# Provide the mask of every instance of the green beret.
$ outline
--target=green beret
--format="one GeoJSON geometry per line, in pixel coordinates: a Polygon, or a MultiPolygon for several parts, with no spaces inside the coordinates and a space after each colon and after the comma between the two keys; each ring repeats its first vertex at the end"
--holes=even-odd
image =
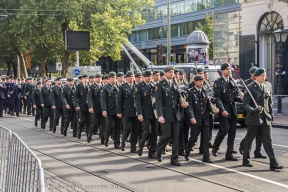
{"type": "Polygon", "coordinates": [[[203,80],[203,76],[199,75],[197,75],[194,77],[194,81],[196,81],[203,80]]]}
{"type": "Polygon", "coordinates": [[[108,79],[108,75],[106,74],[105,75],[104,74],[102,78],[103,80],[108,79]]]}
{"type": "Polygon", "coordinates": [[[223,63],[221,66],[221,70],[224,70],[230,66],[228,63],[223,63]]]}
{"type": "Polygon", "coordinates": [[[174,73],[176,73],[180,71],[178,69],[174,69],[174,73]]]}
{"type": "Polygon", "coordinates": [[[137,72],[135,73],[135,77],[139,77],[143,75],[141,74],[143,73],[137,72]]]}
{"type": "Polygon", "coordinates": [[[125,76],[126,78],[129,77],[134,74],[132,71],[127,71],[126,75],[125,76]]]}
{"type": "Polygon", "coordinates": [[[254,76],[258,76],[266,72],[267,71],[263,68],[259,68],[254,71],[254,76]]]}
{"type": "Polygon", "coordinates": [[[160,76],[164,76],[164,71],[162,70],[160,70],[160,76]]]}
{"type": "Polygon", "coordinates": [[[62,79],[62,78],[63,77],[59,76],[54,80],[57,81],[58,81],[62,79]]]}
{"type": "Polygon", "coordinates": [[[197,73],[203,72],[203,69],[201,68],[197,68],[197,73]]]}
{"type": "Polygon", "coordinates": [[[53,81],[51,83],[52,87],[54,85],[56,85],[56,83],[57,82],[53,81]]]}
{"type": "Polygon", "coordinates": [[[122,72],[118,72],[117,77],[125,76],[124,75],[124,73],[122,72]]]}
{"type": "Polygon", "coordinates": [[[83,78],[87,78],[89,76],[87,74],[83,74],[82,77],[83,78]]]}
{"type": "Polygon", "coordinates": [[[40,85],[41,83],[41,81],[37,81],[37,85],[40,85]]]}
{"type": "Polygon", "coordinates": [[[102,75],[101,73],[96,73],[95,76],[95,78],[99,78],[103,76],[102,75]]]}
{"type": "Polygon", "coordinates": [[[173,70],[175,69],[171,66],[167,66],[164,70],[164,72],[167,72],[171,70],[173,70]]]}
{"type": "Polygon", "coordinates": [[[90,80],[91,79],[96,77],[93,75],[89,75],[90,80]]]}
{"type": "Polygon", "coordinates": [[[69,77],[68,76],[67,81],[71,82],[72,80],[73,82],[73,78],[69,77]]]}
{"type": "Polygon", "coordinates": [[[179,75],[182,75],[186,72],[182,69],[179,70],[179,75]]]}
{"type": "Polygon", "coordinates": [[[112,77],[116,77],[116,73],[112,71],[112,73],[111,71],[108,75],[108,78],[112,77]]]}
{"type": "Polygon", "coordinates": [[[143,72],[143,77],[146,77],[151,76],[151,71],[149,70],[147,70],[143,72]]]}
{"type": "Polygon", "coordinates": [[[78,79],[82,79],[83,78],[80,74],[80,76],[78,76],[78,79]]]}
{"type": "Polygon", "coordinates": [[[154,70],[153,73],[153,75],[158,74],[160,72],[156,70],[154,70]]]}
{"type": "Polygon", "coordinates": [[[258,67],[252,67],[251,69],[250,67],[249,73],[254,73],[257,68],[258,70],[258,67]]]}

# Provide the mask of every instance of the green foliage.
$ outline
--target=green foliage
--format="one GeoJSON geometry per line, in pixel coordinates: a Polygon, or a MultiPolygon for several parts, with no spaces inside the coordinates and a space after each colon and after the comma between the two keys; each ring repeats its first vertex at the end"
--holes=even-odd
{"type": "Polygon", "coordinates": [[[213,27],[214,19],[214,13],[213,11],[210,18],[208,13],[206,14],[205,23],[203,24],[199,22],[198,23],[196,28],[203,31],[207,36],[210,42],[209,49],[209,60],[214,60],[213,58],[213,54],[214,34],[213,27]]]}

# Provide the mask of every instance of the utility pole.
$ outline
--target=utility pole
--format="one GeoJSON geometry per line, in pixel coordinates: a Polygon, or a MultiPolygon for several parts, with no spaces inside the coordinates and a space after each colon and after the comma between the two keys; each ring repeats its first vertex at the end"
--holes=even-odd
{"type": "Polygon", "coordinates": [[[167,5],[167,53],[166,55],[167,65],[170,65],[171,57],[171,49],[170,40],[171,42],[170,38],[171,36],[170,34],[171,30],[170,19],[170,0],[168,0],[167,5]]]}

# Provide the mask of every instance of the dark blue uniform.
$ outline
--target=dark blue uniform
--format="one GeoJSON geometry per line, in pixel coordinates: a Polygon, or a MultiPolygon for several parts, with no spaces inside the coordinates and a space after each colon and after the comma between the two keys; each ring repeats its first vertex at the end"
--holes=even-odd
{"type": "Polygon", "coordinates": [[[10,83],[10,85],[8,89],[7,90],[7,95],[10,95],[10,107],[11,115],[14,115],[14,111],[15,111],[17,116],[19,116],[20,109],[20,105],[21,93],[22,89],[20,85],[19,87],[17,83],[10,83]]]}
{"type": "Polygon", "coordinates": [[[10,113],[10,100],[7,96],[7,90],[10,89],[10,83],[8,82],[6,82],[5,85],[6,88],[5,95],[4,103],[5,113],[10,113]]]}
{"type": "Polygon", "coordinates": [[[1,83],[2,86],[0,86],[0,117],[3,117],[3,105],[5,96],[6,88],[5,84],[3,83],[4,84],[1,83]]]}

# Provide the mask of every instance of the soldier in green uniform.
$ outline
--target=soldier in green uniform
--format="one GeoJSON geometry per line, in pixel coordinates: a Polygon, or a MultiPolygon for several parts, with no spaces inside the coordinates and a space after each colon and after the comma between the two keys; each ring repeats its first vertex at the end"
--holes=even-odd
{"type": "MultiPolygon", "coordinates": [[[[265,158],[267,157],[261,154],[262,141],[260,131],[256,136],[256,147],[254,153],[254,158],[265,158]]],[[[251,78],[248,79],[244,81],[246,85],[250,85],[252,83],[256,80],[256,76],[255,78],[254,73],[257,68],[258,67],[252,67],[249,71],[251,78]]],[[[244,146],[245,136],[244,139],[242,139],[240,143],[239,151],[243,156],[244,150],[244,146]]],[[[243,111],[243,115],[246,116],[247,113],[244,109],[243,111]]]]}
{"type": "Polygon", "coordinates": [[[150,141],[150,145],[148,154],[148,158],[151,158],[156,159],[156,154],[155,156],[156,151],[157,141],[157,127],[158,123],[154,113],[153,105],[152,100],[152,88],[150,84],[152,79],[152,75],[150,70],[147,70],[143,72],[143,81],[137,84],[135,88],[135,102],[138,119],[141,123],[142,125],[142,129],[143,129],[141,138],[139,142],[139,147],[137,152],[139,156],[142,156],[145,142],[149,139],[150,141]]]}
{"type": "MultiPolygon", "coordinates": [[[[210,120],[209,120],[211,109],[209,101],[204,97],[205,91],[203,88],[203,80],[204,80],[203,76],[198,75],[194,77],[194,82],[195,86],[188,91],[186,96],[186,100],[189,104],[188,112],[189,114],[190,123],[191,129],[190,138],[185,151],[185,159],[189,161],[189,158],[190,152],[194,145],[201,131],[202,150],[203,152],[203,157],[202,161],[205,162],[212,163],[214,162],[210,159],[209,148],[209,134],[210,120]]],[[[219,112],[220,111],[215,111],[215,113],[219,112]]]]}
{"type": "MultiPolygon", "coordinates": [[[[41,118],[42,114],[42,107],[41,105],[45,106],[44,105],[40,103],[43,103],[43,98],[41,96],[41,89],[42,85],[41,81],[39,81],[37,82],[37,86],[33,91],[32,98],[33,108],[36,109],[35,121],[34,124],[36,128],[38,125],[38,121],[44,117],[41,118]]],[[[42,126],[42,123],[41,124],[42,126]]]]}
{"type": "MultiPolygon", "coordinates": [[[[100,97],[102,88],[101,80],[102,76],[99,72],[95,76],[96,82],[95,82],[89,87],[87,97],[88,109],[91,114],[91,121],[90,130],[87,138],[87,142],[90,143],[92,136],[97,128],[101,125],[102,112],[101,103],[100,97]]],[[[104,144],[104,138],[105,130],[101,130],[100,133],[101,140],[101,144],[104,144]]]]}
{"type": "Polygon", "coordinates": [[[101,100],[102,114],[106,119],[106,123],[105,144],[106,148],[108,145],[109,137],[111,134],[114,129],[114,136],[113,134],[114,140],[114,146],[116,149],[120,149],[120,133],[121,129],[122,119],[117,117],[116,102],[117,91],[116,84],[116,73],[114,72],[110,72],[108,76],[109,80],[109,84],[103,86],[101,96],[101,100]]]}
{"type": "Polygon", "coordinates": [[[157,112],[158,120],[161,124],[162,136],[159,141],[157,147],[157,159],[160,163],[162,161],[161,154],[165,148],[171,138],[172,138],[172,155],[170,161],[172,165],[181,166],[178,160],[179,140],[179,128],[180,124],[181,116],[179,109],[180,104],[184,108],[188,108],[188,104],[184,101],[182,101],[179,93],[175,90],[173,85],[174,83],[172,79],[174,74],[174,68],[170,66],[167,66],[164,71],[164,79],[157,84],[155,88],[156,108],[157,112]]]}
{"type": "Polygon", "coordinates": [[[59,123],[60,116],[61,118],[61,134],[63,134],[64,119],[63,116],[63,106],[61,97],[62,91],[62,77],[60,77],[58,76],[55,81],[56,81],[56,85],[52,88],[51,89],[51,102],[52,108],[54,111],[53,128],[53,133],[57,132],[56,131],[56,128],[59,123]]]}
{"type": "Polygon", "coordinates": [[[77,132],[78,139],[81,139],[81,133],[84,128],[85,126],[86,128],[86,130],[85,131],[87,136],[88,134],[87,130],[89,125],[87,119],[88,121],[89,117],[88,107],[86,101],[88,91],[88,87],[87,83],[88,79],[88,75],[84,74],[82,77],[81,82],[76,87],[76,89],[74,93],[74,99],[73,103],[76,111],[78,111],[78,115],[79,120],[77,132]]]}
{"type": "Polygon", "coordinates": [[[117,75],[117,79],[116,86],[118,89],[124,82],[124,73],[123,72],[119,72],[117,75]]]}
{"type": "Polygon", "coordinates": [[[264,148],[269,158],[270,162],[270,170],[274,171],[277,169],[283,169],[283,166],[278,165],[278,163],[275,157],[273,148],[272,143],[272,123],[273,119],[272,102],[272,94],[269,89],[264,83],[266,76],[266,72],[264,68],[259,68],[255,70],[254,75],[257,79],[252,84],[248,85],[249,92],[245,91],[243,107],[247,112],[246,122],[247,128],[247,133],[245,139],[244,151],[243,160],[243,165],[249,167],[254,166],[250,162],[250,157],[251,145],[256,135],[260,133],[263,143],[264,148]]]}
{"type": "Polygon", "coordinates": [[[53,114],[53,110],[51,106],[51,90],[50,86],[51,84],[50,79],[46,79],[45,82],[45,87],[44,85],[41,89],[41,96],[43,99],[43,103],[41,103],[42,108],[43,107],[42,111],[43,115],[43,119],[41,127],[41,129],[42,127],[44,130],[49,117],[50,124],[49,122],[50,131],[52,131],[53,125],[53,119],[54,115],[53,114]]]}
{"type": "MultiPolygon", "coordinates": [[[[204,74],[204,70],[202,68],[198,68],[196,69],[197,75],[199,75],[203,76],[204,74]]],[[[191,88],[195,86],[193,79],[192,78],[192,82],[190,78],[191,83],[189,84],[189,88],[191,88]]]]}
{"type": "Polygon", "coordinates": [[[238,159],[233,156],[234,142],[236,134],[237,116],[235,101],[241,102],[243,100],[237,94],[237,93],[230,81],[232,80],[230,76],[232,74],[230,66],[227,62],[221,65],[222,77],[218,78],[214,83],[214,96],[216,100],[216,105],[219,110],[219,123],[220,127],[214,142],[212,150],[212,155],[216,156],[220,146],[226,135],[228,134],[226,155],[224,159],[232,161],[238,161],[238,159]]]}
{"type": "Polygon", "coordinates": [[[143,79],[142,80],[143,77],[141,72],[136,72],[135,75],[135,80],[136,84],[140,83],[143,79]]]}
{"type": "Polygon", "coordinates": [[[158,71],[160,72],[160,80],[163,80],[164,78],[164,71],[162,70],[158,71]]]}
{"type": "Polygon", "coordinates": [[[63,114],[64,122],[63,131],[63,135],[65,136],[67,135],[67,131],[70,121],[71,123],[71,127],[73,130],[73,137],[77,137],[77,116],[74,105],[73,104],[75,88],[73,78],[67,78],[67,85],[66,85],[63,87],[61,96],[63,107],[63,114]]]}
{"type": "Polygon", "coordinates": [[[130,139],[130,152],[133,153],[137,153],[136,146],[138,138],[138,131],[140,122],[139,121],[136,115],[136,109],[134,103],[134,96],[135,86],[133,83],[134,79],[134,75],[132,71],[128,71],[125,76],[126,80],[126,83],[124,83],[118,88],[117,99],[117,114],[118,118],[122,118],[123,124],[123,129],[121,145],[121,150],[124,151],[125,149],[125,143],[129,135],[130,134],[131,134],[130,139]]]}

